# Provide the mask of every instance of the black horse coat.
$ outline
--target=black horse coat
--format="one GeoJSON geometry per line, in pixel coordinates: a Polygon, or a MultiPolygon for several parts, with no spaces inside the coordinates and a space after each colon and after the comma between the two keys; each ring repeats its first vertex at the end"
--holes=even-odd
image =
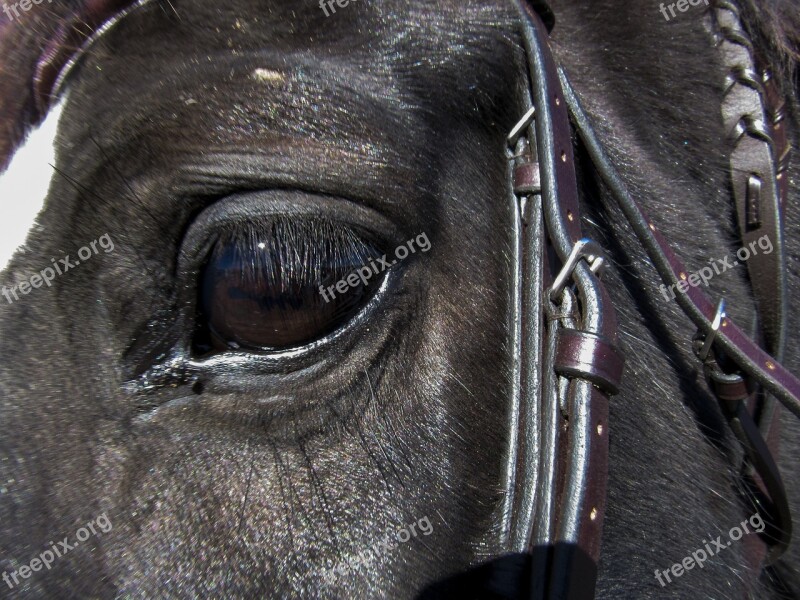
{"type": "MultiPolygon", "coordinates": [[[[52,188],[25,248],[4,271],[1,284],[13,287],[107,233],[114,245],[10,304],[0,297],[0,571],[17,572],[53,545],[105,514],[114,527],[97,533],[12,587],[0,582],[0,598],[412,598],[428,585],[497,555],[508,434],[510,379],[511,212],[506,199],[504,138],[519,116],[524,57],[513,3],[470,0],[417,3],[364,0],[327,12],[315,2],[171,0],[134,12],[96,43],[70,78],[61,126],[52,188]],[[431,247],[396,264],[357,314],[308,349],[267,355],[244,351],[197,355],[198,306],[205,259],[221,229],[242,218],[263,224],[280,215],[312,224],[286,233],[289,246],[352,230],[368,232],[381,255],[424,233],[431,247]]],[[[590,200],[604,193],[589,165],[583,164],[584,230],[607,249],[612,264],[605,278],[619,313],[627,370],[623,389],[611,404],[611,471],[598,598],[739,598],[754,585],[755,598],[778,598],[780,585],[797,595],[797,545],[757,582],[745,569],[745,544],[735,544],[664,587],[654,576],[749,517],[736,498],[738,454],[690,349],[692,325],[659,291],[659,280],[621,216],[590,200]]],[[[652,1],[558,2],[553,44],[626,181],[692,269],[738,248],[728,181],[729,144],[719,116],[724,70],[703,24],[704,4],[666,20],[652,1]]],[[[73,5],[43,3],[5,24],[0,74],[0,152],[7,156],[43,111],[30,90],[39,51],[73,5]]],[[[741,7],[754,39],[777,64],[791,108],[787,125],[797,139],[795,57],[799,28],[794,2],[741,7]]],[[[750,323],[755,310],[744,267],[709,280],[710,295],[725,297],[734,320],[750,323]]],[[[796,514],[800,514],[798,424],[784,418],[781,464],[796,514]]],[[[787,211],[790,299],[798,292],[798,213],[792,201],[787,211]]],[[[796,344],[788,343],[787,365],[800,371],[796,344]]],[[[792,199],[797,199],[798,162],[792,159],[792,199]]],[[[790,311],[790,333],[800,326],[796,311],[790,311]]]]}

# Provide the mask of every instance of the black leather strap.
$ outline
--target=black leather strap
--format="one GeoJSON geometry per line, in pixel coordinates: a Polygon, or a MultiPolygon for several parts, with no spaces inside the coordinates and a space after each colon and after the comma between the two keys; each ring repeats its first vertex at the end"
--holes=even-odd
{"type": "Polygon", "coordinates": [[[601,251],[591,241],[582,239],[571,125],[544,22],[526,1],[518,0],[529,70],[530,100],[520,113],[528,113],[510,135],[509,175],[519,218],[521,267],[518,273],[520,376],[518,405],[521,412],[511,442],[518,441],[518,449],[512,449],[507,529],[510,551],[532,553],[530,598],[593,599],[606,495],[608,461],[608,395],[617,388],[622,359],[613,348],[616,341],[616,320],[609,298],[596,273],[602,262],[601,251]],[[614,359],[603,365],[601,356],[614,359]]]}

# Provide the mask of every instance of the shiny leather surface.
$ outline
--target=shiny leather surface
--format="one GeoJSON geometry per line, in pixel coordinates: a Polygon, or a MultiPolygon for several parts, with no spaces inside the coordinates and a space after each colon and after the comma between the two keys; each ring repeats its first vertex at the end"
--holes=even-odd
{"type": "MultiPolygon", "coordinates": [[[[548,289],[540,297],[540,305],[524,302],[523,324],[544,320],[544,327],[522,326],[522,379],[520,406],[529,410],[520,419],[533,423],[528,431],[541,431],[538,443],[519,433],[527,448],[515,456],[514,500],[509,535],[509,551],[529,551],[533,557],[531,588],[532,598],[593,598],[606,497],[608,465],[608,393],[615,387],[620,361],[609,370],[609,378],[601,374],[599,364],[592,364],[589,340],[604,340],[595,347],[602,354],[616,343],[616,321],[609,297],[587,261],[578,260],[570,274],[577,298],[569,288],[553,301],[548,289]],[[542,385],[531,384],[531,375],[539,364],[542,370],[534,375],[542,385]],[[590,380],[610,382],[601,389],[590,380]],[[589,363],[579,363],[580,358],[590,357],[589,363]]],[[[525,139],[536,146],[511,169],[516,176],[511,185],[518,190],[521,213],[526,224],[522,263],[523,287],[540,280],[549,287],[581,239],[579,203],[568,110],[558,78],[557,68],[547,42],[546,26],[528,4],[520,1],[523,37],[530,70],[531,102],[537,112],[525,139]],[[523,164],[537,162],[542,194],[531,193],[535,167],[523,164]],[[544,245],[541,239],[544,234],[552,244],[544,245]],[[530,254],[546,249],[538,258],[530,254]],[[544,219],[544,229],[535,220],[544,219]]],[[[524,115],[530,104],[519,112],[524,115]]]]}

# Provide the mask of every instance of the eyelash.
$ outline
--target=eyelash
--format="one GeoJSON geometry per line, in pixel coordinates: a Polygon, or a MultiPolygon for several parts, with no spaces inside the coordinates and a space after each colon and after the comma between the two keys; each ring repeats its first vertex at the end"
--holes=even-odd
{"type": "Polygon", "coordinates": [[[368,237],[348,226],[323,218],[298,218],[282,215],[276,217],[235,222],[229,225],[219,234],[209,257],[209,262],[231,244],[240,256],[252,256],[254,260],[246,263],[248,267],[241,272],[242,283],[267,286],[286,291],[296,286],[314,285],[320,278],[322,269],[338,274],[337,279],[348,274],[355,264],[362,265],[381,255],[376,245],[368,237]],[[254,254],[256,248],[263,251],[254,254]]]}

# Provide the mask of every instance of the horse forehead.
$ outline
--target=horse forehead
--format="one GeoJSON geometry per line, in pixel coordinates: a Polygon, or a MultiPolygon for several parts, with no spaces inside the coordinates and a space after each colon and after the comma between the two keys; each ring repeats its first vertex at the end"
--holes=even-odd
{"type": "MultiPolygon", "coordinates": [[[[88,52],[84,62],[102,59],[104,63],[113,60],[122,64],[138,55],[186,61],[199,77],[213,70],[221,53],[251,61],[255,77],[265,82],[280,82],[280,64],[258,65],[258,54],[271,52],[278,56],[304,54],[309,58],[345,60],[358,65],[360,69],[386,74],[391,68],[406,75],[416,75],[435,70],[440,79],[473,79],[480,70],[462,68],[477,58],[486,67],[508,64],[508,41],[514,17],[510,2],[484,3],[467,1],[456,6],[446,1],[428,5],[390,0],[332,0],[332,8],[324,1],[298,4],[275,1],[235,0],[225,3],[197,0],[184,4],[178,2],[162,5],[153,0],[134,9],[101,36],[99,43],[88,52]],[[337,2],[350,4],[335,9],[337,2]]],[[[98,4],[119,5],[121,0],[97,0],[98,4]]]]}
{"type": "MultiPolygon", "coordinates": [[[[166,200],[180,196],[182,181],[212,174],[215,183],[231,173],[261,172],[261,182],[277,175],[307,187],[323,180],[327,192],[344,196],[393,199],[391,214],[403,222],[413,221],[413,232],[422,231],[415,215],[448,209],[451,196],[471,220],[484,213],[486,197],[475,193],[487,163],[503,174],[503,154],[494,150],[518,116],[514,110],[494,118],[504,107],[494,97],[512,97],[513,69],[509,48],[487,10],[478,25],[450,24],[453,47],[424,33],[428,28],[401,10],[391,18],[398,22],[383,28],[379,9],[391,3],[352,5],[327,19],[317,6],[300,9],[290,21],[282,18],[290,9],[251,11],[240,9],[252,2],[237,2],[216,11],[212,3],[176,4],[177,15],[158,8],[131,13],[123,25],[103,36],[74,73],[59,136],[67,147],[81,148],[81,152],[61,153],[61,168],[78,176],[87,188],[97,181],[113,188],[118,179],[117,171],[138,173],[133,188],[176,190],[173,195],[154,195],[148,211],[167,221],[181,207],[166,200]],[[472,126],[484,134],[466,145],[464,128],[472,126]],[[258,167],[238,162],[234,154],[258,157],[258,167]],[[470,174],[453,178],[450,165],[461,164],[470,174]],[[462,68],[476,59],[497,68],[462,68]],[[397,194],[410,183],[419,193],[397,194]],[[433,193],[445,181],[452,193],[433,193]],[[316,15],[305,20],[300,10],[316,15]],[[452,159],[442,166],[444,154],[452,159]],[[350,38],[347,31],[361,31],[350,38]]],[[[99,199],[77,196],[67,180],[56,179],[60,206],[100,203],[99,199]]],[[[107,210],[127,214],[134,209],[120,206],[107,210]]],[[[443,18],[430,12],[429,21],[443,18]]]]}
{"type": "MultiPolygon", "coordinates": [[[[226,134],[259,131],[267,135],[293,134],[302,127],[306,139],[319,132],[330,137],[332,124],[341,138],[351,134],[350,141],[371,142],[388,138],[386,131],[415,131],[422,113],[455,117],[458,111],[471,111],[485,123],[493,120],[476,108],[480,105],[498,106],[491,96],[507,94],[513,86],[514,66],[496,15],[484,8],[477,24],[449,22],[438,31],[451,39],[446,45],[425,32],[442,20],[443,11],[426,11],[427,26],[404,5],[390,2],[355,3],[326,18],[319,6],[291,8],[271,2],[255,11],[251,0],[240,0],[224,5],[200,1],[187,5],[177,4],[173,14],[153,7],[130,14],[126,23],[101,38],[76,71],[71,93],[72,116],[85,117],[64,121],[65,137],[79,141],[90,132],[96,137],[118,137],[115,131],[130,132],[160,121],[171,127],[182,122],[193,135],[206,131],[225,134],[225,141],[239,141],[226,134]],[[498,68],[466,69],[463,65],[477,61],[498,68]]],[[[379,160],[392,153],[372,152],[379,160]]]]}
{"type": "Polygon", "coordinates": [[[213,0],[191,0],[187,2],[159,0],[95,0],[90,10],[85,8],[69,14],[93,20],[94,29],[126,30],[134,37],[144,32],[137,28],[127,28],[125,23],[146,14],[170,24],[171,40],[179,39],[192,29],[208,44],[220,39],[229,45],[247,37],[280,45],[298,38],[309,44],[337,45],[345,49],[359,38],[367,39],[384,38],[389,42],[406,42],[409,34],[415,34],[417,41],[425,42],[425,33],[436,33],[450,41],[461,32],[472,36],[481,28],[491,29],[501,25],[503,20],[516,18],[512,3],[506,0],[489,1],[467,0],[458,3],[443,1],[432,3],[406,2],[394,0],[318,0],[302,3],[287,3],[282,0],[233,0],[223,3],[213,0]],[[343,2],[348,4],[344,7],[338,6],[343,2]]]}

